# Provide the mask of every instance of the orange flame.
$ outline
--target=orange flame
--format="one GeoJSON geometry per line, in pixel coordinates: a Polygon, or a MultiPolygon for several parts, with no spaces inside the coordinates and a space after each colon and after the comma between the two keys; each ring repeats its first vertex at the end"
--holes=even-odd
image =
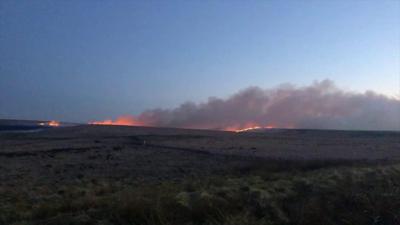
{"type": "MultiPolygon", "coordinates": [[[[263,125],[252,122],[250,122],[243,125],[239,125],[226,127],[224,130],[227,131],[238,132],[242,132],[259,129],[272,129],[277,128],[277,126],[273,124],[271,124],[263,125]]],[[[289,125],[288,127],[290,127],[289,125]]]]}
{"type": "Polygon", "coordinates": [[[262,129],[272,129],[276,128],[276,127],[272,125],[267,125],[269,126],[258,126],[248,127],[240,129],[234,130],[234,132],[244,132],[253,130],[262,129]]]}
{"type": "Polygon", "coordinates": [[[53,121],[55,120],[48,122],[48,125],[51,126],[56,127],[60,126],[60,123],[57,121],[53,121]]]}
{"type": "Polygon", "coordinates": [[[56,127],[60,126],[60,122],[53,120],[51,121],[39,123],[40,126],[47,126],[56,127]]]}
{"type": "MultiPolygon", "coordinates": [[[[107,125],[130,126],[157,126],[157,124],[156,124],[139,119],[138,119],[133,116],[129,115],[124,115],[126,116],[121,116],[119,117],[115,120],[109,119],[101,121],[92,121],[87,124],[96,125],[107,125]]],[[[254,130],[259,129],[264,129],[285,128],[292,128],[295,126],[289,125],[284,126],[282,125],[278,125],[274,123],[262,124],[257,123],[253,122],[246,122],[248,123],[244,123],[220,128],[222,130],[234,132],[242,132],[254,130]]],[[[185,127],[188,128],[196,129],[196,125],[192,127],[185,127]]]]}
{"type": "Polygon", "coordinates": [[[254,130],[261,129],[274,129],[278,128],[287,129],[292,129],[296,127],[293,125],[278,126],[274,124],[264,125],[266,126],[254,125],[254,124],[250,126],[245,126],[238,128],[239,127],[233,128],[235,127],[230,127],[224,130],[227,130],[225,131],[242,132],[254,130]]]}
{"type": "Polygon", "coordinates": [[[108,119],[108,120],[101,121],[97,121],[89,122],[89,124],[96,125],[111,125],[130,126],[141,126],[145,125],[145,124],[139,121],[132,116],[122,116],[113,121],[113,120],[108,119]]]}
{"type": "Polygon", "coordinates": [[[237,132],[243,132],[253,130],[260,129],[264,127],[256,126],[255,127],[251,127],[240,129],[234,131],[237,132]]]}

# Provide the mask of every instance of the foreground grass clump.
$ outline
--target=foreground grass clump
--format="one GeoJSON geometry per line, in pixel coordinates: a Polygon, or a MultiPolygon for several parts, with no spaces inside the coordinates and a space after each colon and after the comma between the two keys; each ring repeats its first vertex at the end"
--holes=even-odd
{"type": "Polygon", "coordinates": [[[219,224],[232,225],[251,225],[255,224],[272,225],[367,224],[383,225],[400,224],[400,165],[381,166],[377,165],[348,166],[342,165],[333,166],[327,162],[326,164],[289,166],[288,169],[259,165],[221,175],[194,180],[190,179],[178,183],[168,182],[156,185],[140,185],[123,182],[105,182],[83,181],[74,185],[60,186],[44,186],[31,189],[27,187],[20,187],[16,189],[8,189],[4,188],[0,190],[0,224],[136,224],[140,225],[153,224],[167,225],[200,224],[215,225],[219,224]]]}

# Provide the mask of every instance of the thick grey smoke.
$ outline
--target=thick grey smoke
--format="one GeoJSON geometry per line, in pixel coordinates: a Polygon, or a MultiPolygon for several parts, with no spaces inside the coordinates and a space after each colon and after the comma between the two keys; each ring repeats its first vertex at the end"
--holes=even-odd
{"type": "Polygon", "coordinates": [[[143,112],[137,119],[147,125],[169,127],[200,128],[216,129],[243,128],[250,126],[267,126],[301,128],[338,129],[383,130],[400,130],[400,100],[368,91],[364,93],[357,93],[340,90],[330,79],[319,82],[315,82],[311,85],[306,87],[295,87],[288,84],[272,89],[262,89],[258,87],[250,87],[237,93],[226,99],[222,99],[214,97],[209,98],[207,102],[198,104],[191,102],[187,102],[174,109],[156,109],[143,112]]]}

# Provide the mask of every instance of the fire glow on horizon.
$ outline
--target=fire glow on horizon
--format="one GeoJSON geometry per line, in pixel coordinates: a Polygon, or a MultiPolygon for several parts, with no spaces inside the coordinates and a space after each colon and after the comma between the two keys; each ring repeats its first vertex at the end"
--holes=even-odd
{"type": "Polygon", "coordinates": [[[222,130],[236,132],[244,132],[253,130],[264,129],[284,128],[292,128],[292,126],[278,127],[275,125],[270,124],[266,125],[263,125],[252,122],[250,122],[243,125],[230,126],[223,128],[222,129],[222,130]]]}
{"type": "Polygon", "coordinates": [[[40,126],[45,126],[56,127],[60,126],[60,122],[53,120],[51,121],[39,123],[40,126]]]}
{"type": "MultiPolygon", "coordinates": [[[[117,120],[113,121],[114,120],[109,120],[99,121],[89,122],[90,125],[118,126],[146,126],[146,124],[141,123],[129,120],[118,118],[117,120]]],[[[229,127],[221,129],[220,130],[235,132],[239,133],[253,130],[264,129],[273,129],[278,127],[270,126],[249,126],[251,127],[233,128],[229,127]]]]}
{"type": "MultiPolygon", "coordinates": [[[[265,127],[259,126],[255,126],[253,127],[249,127],[241,129],[231,130],[227,129],[226,131],[233,131],[238,133],[243,132],[255,130],[264,129],[274,129],[278,127],[272,126],[263,126],[265,127]]],[[[291,128],[289,127],[285,129],[291,128]]]]}
{"type": "Polygon", "coordinates": [[[132,116],[126,115],[128,116],[123,116],[119,117],[115,120],[108,119],[108,120],[99,121],[95,121],[89,122],[89,124],[94,125],[108,125],[127,126],[146,126],[146,124],[136,119],[132,116]]]}
{"type": "MultiPolygon", "coordinates": [[[[89,122],[90,125],[94,125],[123,126],[151,126],[147,124],[136,119],[132,116],[126,115],[128,116],[123,116],[119,117],[115,120],[108,119],[108,120],[99,121],[95,121],[89,122]]],[[[218,130],[221,130],[235,132],[240,133],[238,132],[243,132],[260,129],[271,129],[278,128],[277,126],[271,125],[262,126],[254,123],[247,123],[246,125],[242,126],[231,126],[220,129],[218,130]]],[[[290,126],[286,126],[288,127],[281,127],[284,128],[293,128],[290,126]]]]}
{"type": "Polygon", "coordinates": [[[242,90],[225,99],[213,97],[202,103],[186,102],[175,108],[169,109],[158,108],[147,110],[135,116],[123,116],[114,120],[94,121],[89,123],[95,125],[113,125],[136,126],[167,127],[198,129],[213,129],[239,132],[255,129],[282,128],[325,129],[392,130],[400,130],[400,99],[394,98],[370,91],[360,93],[342,89],[338,87],[330,80],[315,82],[310,85],[299,87],[288,84],[281,85],[275,88],[267,89],[252,87],[242,90]]]}

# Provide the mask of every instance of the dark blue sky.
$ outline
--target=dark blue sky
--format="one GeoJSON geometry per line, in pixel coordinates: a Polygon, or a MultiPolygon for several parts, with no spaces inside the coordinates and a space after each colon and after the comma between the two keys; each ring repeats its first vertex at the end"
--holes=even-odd
{"type": "Polygon", "coordinates": [[[111,118],[123,114],[136,114],[146,109],[157,107],[172,108],[187,100],[199,102],[213,96],[225,97],[247,86],[256,85],[265,88],[288,82],[298,85],[306,85],[314,80],[331,79],[342,87],[358,91],[370,89],[389,95],[399,95],[400,52],[400,1],[190,1],[11,1],[1,0],[0,5],[0,118],[43,119],[52,119],[68,121],[84,121],[111,118]]]}

